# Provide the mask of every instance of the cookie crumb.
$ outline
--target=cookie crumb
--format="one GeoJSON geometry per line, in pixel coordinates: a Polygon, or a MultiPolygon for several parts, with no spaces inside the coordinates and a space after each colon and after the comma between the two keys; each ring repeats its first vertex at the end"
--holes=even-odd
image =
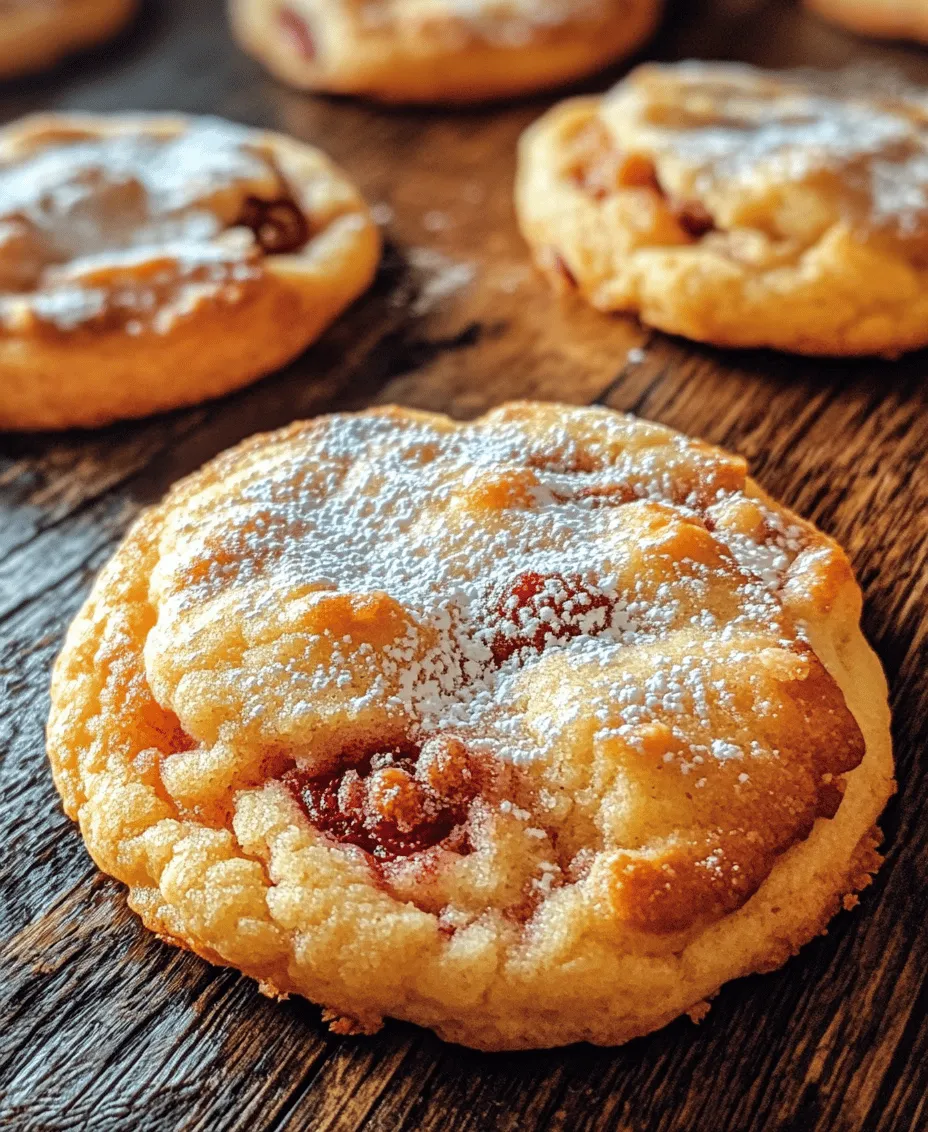
{"type": "Polygon", "coordinates": [[[707,1001],[704,1000],[690,1007],[686,1012],[691,1021],[695,1024],[701,1023],[710,1011],[712,1005],[707,1001]]]}

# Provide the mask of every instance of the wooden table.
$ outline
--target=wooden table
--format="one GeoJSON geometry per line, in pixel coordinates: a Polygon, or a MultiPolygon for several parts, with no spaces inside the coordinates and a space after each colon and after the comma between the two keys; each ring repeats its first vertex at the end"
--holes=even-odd
{"type": "MultiPolygon", "coordinates": [[[[321,144],[352,172],[387,223],[389,248],[376,284],[319,345],[285,371],[240,394],[196,409],[90,434],[0,437],[0,1128],[28,1132],[143,1130],[451,1130],[618,1129],[639,1132],[840,1132],[847,1129],[911,1130],[928,1128],[928,931],[924,931],[928,869],[924,746],[928,730],[927,491],[928,355],[888,363],[815,362],[764,353],[725,353],[673,340],[555,298],[529,269],[510,206],[514,140],[551,99],[480,112],[382,112],[357,104],[305,97],[277,86],[231,46],[218,0],[163,0],[117,43],[45,77],[0,89],[2,119],[40,108],[182,109],[274,126],[321,144]],[[245,435],[319,412],[393,401],[468,416],[511,396],[603,403],[661,421],[744,453],[764,486],[819,524],[848,547],[867,594],[865,627],[886,665],[893,686],[900,793],[886,814],[887,862],[859,908],[777,973],[727,986],[699,1029],[686,1020],[615,1051],[581,1047],[542,1053],[485,1056],[444,1044],[427,1032],[393,1022],[374,1038],[329,1036],[309,1003],[265,1001],[251,982],[157,942],[126,908],[122,888],[95,871],[58,803],[42,753],[48,671],[68,622],[133,516],[178,478],[245,435]]],[[[801,15],[790,0],[695,2],[675,6],[653,53],[662,56],[738,57],[772,65],[887,59],[928,83],[928,51],[867,45],[801,15]]]]}

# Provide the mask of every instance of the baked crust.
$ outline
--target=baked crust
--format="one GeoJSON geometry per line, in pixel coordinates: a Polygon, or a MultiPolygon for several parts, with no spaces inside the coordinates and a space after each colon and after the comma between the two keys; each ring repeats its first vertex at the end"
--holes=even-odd
{"type": "Polygon", "coordinates": [[[240,43],[278,77],[296,86],[399,103],[446,103],[487,101],[539,90],[581,78],[633,52],[653,32],[660,14],[662,0],[481,0],[463,5],[456,0],[305,0],[230,0],[232,27],[240,43]]]}
{"type": "Polygon", "coordinates": [[[911,39],[928,44],[928,9],[922,0],[806,0],[807,5],[823,17],[852,31],[862,35],[888,39],[911,39]]]}
{"type": "Polygon", "coordinates": [[[521,142],[516,201],[519,223],[539,266],[559,288],[574,289],[600,310],[632,312],[658,329],[722,346],[762,346],[809,355],[898,355],[928,344],[928,188],[925,131],[928,102],[916,95],[850,98],[826,91],[825,80],[723,64],[685,63],[641,66],[603,98],[578,98],[558,105],[527,131],[521,142]]]}
{"type": "Polygon", "coordinates": [[[52,115],[27,118],[0,132],[0,428],[49,429],[97,425],[195,403],[231,391],[275,369],[305,349],[371,281],[379,255],[379,235],[357,190],[320,151],[280,134],[248,129],[215,119],[152,116],[52,115]]]}
{"type": "Polygon", "coordinates": [[[762,493],[738,458],[660,427],[604,410],[524,403],[505,406],[470,424],[396,408],[320,419],[246,442],[187,479],[136,523],[71,627],[53,677],[48,749],[56,784],[97,865],[129,885],[129,903],[158,935],[256,978],[268,994],[298,993],[324,1005],[342,1032],[375,1029],[386,1014],[430,1026],[447,1039],[486,1049],[625,1042],[688,1011],[697,1015],[725,980],[778,965],[825,924],[878,866],[876,821],[894,786],[885,679],[859,628],[861,596],[844,553],[828,538],[762,493]]]}
{"type": "Polygon", "coordinates": [[[3,0],[0,4],[0,81],[51,66],[73,52],[95,45],[111,37],[125,24],[136,10],[136,0],[3,0]]]}

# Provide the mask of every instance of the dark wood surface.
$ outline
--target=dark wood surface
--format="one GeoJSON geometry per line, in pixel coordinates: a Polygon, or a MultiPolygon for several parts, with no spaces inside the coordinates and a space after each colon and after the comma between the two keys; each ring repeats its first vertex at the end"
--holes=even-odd
{"type": "MultiPolygon", "coordinates": [[[[43,108],[182,109],[283,128],[324,146],[355,175],[371,201],[390,207],[389,248],[376,284],[320,344],[287,370],[219,403],[91,434],[0,437],[0,1127],[31,1132],[143,1130],[340,1130],[620,1129],[624,1132],[829,1132],[928,1129],[927,767],[928,479],[928,355],[887,363],[815,362],[763,353],[724,353],[672,340],[553,297],[529,269],[510,206],[514,141],[551,99],[474,112],[398,112],[303,96],[277,86],[231,46],[218,0],[166,0],[151,6],[119,42],[41,78],[0,89],[0,119],[43,108]],[[887,863],[861,904],[778,973],[729,985],[699,1028],[684,1020],[616,1051],[580,1047],[543,1053],[486,1056],[443,1044],[429,1033],[391,1022],[374,1038],[329,1036],[311,1004],[263,1000],[252,983],[160,944],[128,912],[121,887],[95,871],[57,801],[42,751],[49,667],[71,617],[133,516],[178,477],[245,435],[318,412],[392,401],[469,416],[513,396],[606,403],[731,447],[746,455],[761,483],[847,545],[867,593],[865,626],[892,680],[900,792],[886,815],[887,863]]],[[[738,57],[770,65],[885,60],[928,82],[928,52],[863,44],[802,15],[790,0],[695,1],[676,5],[651,52],[660,56],[738,57]]]]}

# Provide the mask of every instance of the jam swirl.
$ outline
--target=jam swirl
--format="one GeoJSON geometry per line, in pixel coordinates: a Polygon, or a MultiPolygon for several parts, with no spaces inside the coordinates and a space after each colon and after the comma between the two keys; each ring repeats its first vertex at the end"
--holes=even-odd
{"type": "Polygon", "coordinates": [[[453,736],[438,736],[420,746],[404,744],[378,751],[323,775],[311,775],[297,768],[288,772],[282,780],[312,824],[334,840],[359,847],[380,862],[406,857],[441,845],[460,853],[468,852],[466,825],[470,803],[479,788],[464,744],[453,736]]]}

